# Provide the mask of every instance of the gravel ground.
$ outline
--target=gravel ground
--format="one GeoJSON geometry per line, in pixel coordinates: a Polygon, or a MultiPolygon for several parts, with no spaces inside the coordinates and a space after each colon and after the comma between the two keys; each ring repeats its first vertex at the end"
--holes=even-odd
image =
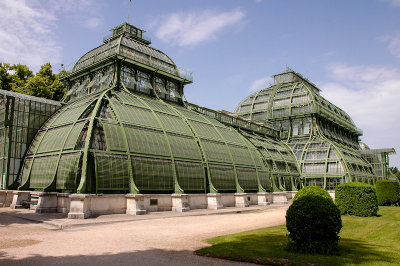
{"type": "Polygon", "coordinates": [[[250,213],[231,213],[222,215],[174,216],[169,217],[165,215],[147,220],[137,220],[115,223],[81,226],[76,226],[62,230],[56,229],[48,224],[31,222],[11,215],[11,210],[0,212],[0,265],[156,265],[250,265],[194,255],[193,251],[207,245],[204,240],[215,236],[229,234],[264,227],[284,224],[287,205],[250,213]]]}

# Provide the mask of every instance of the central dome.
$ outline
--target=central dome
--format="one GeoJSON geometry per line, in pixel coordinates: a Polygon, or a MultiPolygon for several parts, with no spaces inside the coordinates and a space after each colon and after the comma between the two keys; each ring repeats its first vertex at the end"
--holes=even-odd
{"type": "Polygon", "coordinates": [[[73,72],[77,72],[86,68],[87,67],[100,62],[110,57],[120,56],[128,60],[132,60],[144,64],[144,65],[153,67],[173,75],[179,76],[179,72],[173,61],[166,55],[160,51],[149,46],[150,42],[143,35],[144,31],[134,26],[124,22],[123,24],[111,30],[113,31],[112,35],[105,38],[104,40],[104,44],[88,52],[77,61],[73,69],[73,72]]]}
{"type": "Polygon", "coordinates": [[[64,99],[65,105],[48,120],[38,132],[26,155],[22,173],[21,189],[31,189],[49,191],[71,191],[81,193],[185,193],[256,192],[294,190],[298,183],[299,174],[295,159],[288,147],[276,140],[277,133],[271,125],[249,122],[237,117],[189,104],[183,100],[183,89],[191,80],[179,70],[170,58],[163,53],[149,46],[150,42],[143,38],[143,31],[125,22],[112,30],[114,34],[104,40],[104,44],[85,54],[76,64],[71,74],[65,78],[68,90],[64,99]]]}

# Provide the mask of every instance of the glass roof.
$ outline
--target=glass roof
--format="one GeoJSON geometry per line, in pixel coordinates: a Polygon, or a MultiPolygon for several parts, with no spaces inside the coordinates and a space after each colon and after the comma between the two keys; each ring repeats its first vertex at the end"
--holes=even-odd
{"type": "Polygon", "coordinates": [[[51,104],[54,105],[61,106],[61,104],[60,102],[37,97],[19,93],[10,91],[2,90],[0,88],[0,94],[14,97],[26,100],[28,100],[43,103],[51,104]]]}
{"type": "Polygon", "coordinates": [[[240,103],[236,110],[237,114],[241,115],[253,120],[267,121],[271,119],[280,119],[286,117],[291,117],[302,116],[306,114],[317,114],[341,126],[354,133],[361,135],[363,133],[356,126],[348,114],[341,109],[324,98],[319,94],[320,90],[313,84],[296,72],[286,72],[274,76],[275,84],[250,95],[240,103]]]}

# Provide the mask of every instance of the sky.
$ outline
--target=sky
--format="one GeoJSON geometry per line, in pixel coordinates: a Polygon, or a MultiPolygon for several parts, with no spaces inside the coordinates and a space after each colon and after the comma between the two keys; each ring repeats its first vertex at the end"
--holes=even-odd
{"type": "Polygon", "coordinates": [[[271,76],[283,72],[288,66],[313,82],[322,90],[322,95],[348,113],[364,134],[360,139],[372,148],[395,148],[399,154],[390,157],[391,165],[400,168],[400,118],[399,114],[400,98],[400,0],[215,0],[133,0],[131,5],[129,0],[0,0],[0,62],[25,64],[36,71],[46,62],[50,62],[57,73],[62,64],[70,66],[88,51],[102,44],[103,37],[109,34],[110,29],[126,21],[147,31],[146,35],[152,39],[151,46],[165,52],[179,67],[193,71],[195,83],[185,86],[185,97],[190,102],[214,109],[224,109],[232,112],[245,97],[258,90],[268,87],[272,81],[271,76]]]}

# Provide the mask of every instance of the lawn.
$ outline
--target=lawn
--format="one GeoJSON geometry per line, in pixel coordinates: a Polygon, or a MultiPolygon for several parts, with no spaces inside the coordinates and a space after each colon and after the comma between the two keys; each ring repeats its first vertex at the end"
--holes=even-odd
{"type": "Polygon", "coordinates": [[[285,226],[279,226],[261,229],[230,235],[217,237],[207,240],[212,246],[198,250],[194,253],[201,255],[270,265],[296,265],[305,264],[328,265],[400,265],[400,207],[380,207],[379,213],[379,217],[366,217],[342,216],[343,227],[340,233],[340,253],[336,256],[314,255],[293,253],[285,250],[287,239],[286,235],[287,231],[285,226]]]}

